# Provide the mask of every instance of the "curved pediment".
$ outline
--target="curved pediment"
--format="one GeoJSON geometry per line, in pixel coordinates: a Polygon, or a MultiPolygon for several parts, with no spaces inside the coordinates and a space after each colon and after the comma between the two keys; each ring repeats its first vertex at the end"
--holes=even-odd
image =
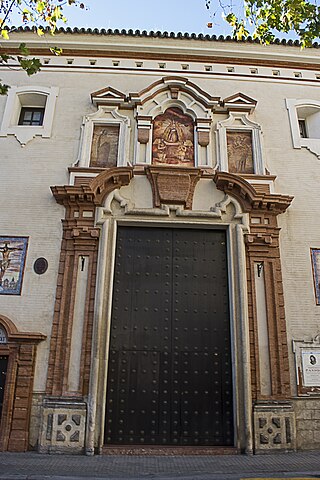
{"type": "Polygon", "coordinates": [[[266,211],[275,215],[285,212],[290,205],[293,199],[293,196],[267,193],[258,193],[253,186],[243,178],[238,175],[225,172],[217,172],[214,177],[214,181],[218,189],[221,190],[237,199],[241,206],[244,212],[250,212],[254,210],[266,211]]]}

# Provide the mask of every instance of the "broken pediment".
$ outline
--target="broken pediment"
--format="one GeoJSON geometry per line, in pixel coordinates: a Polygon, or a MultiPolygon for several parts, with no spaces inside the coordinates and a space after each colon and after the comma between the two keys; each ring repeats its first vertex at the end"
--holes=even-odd
{"type": "Polygon", "coordinates": [[[248,112],[252,113],[255,108],[257,104],[257,101],[246,95],[239,92],[235,94],[224,99],[222,103],[224,107],[225,108],[229,111],[235,110],[239,111],[239,110],[248,112]]]}
{"type": "Polygon", "coordinates": [[[123,93],[111,87],[107,87],[91,94],[92,103],[98,106],[101,105],[118,105],[124,103],[126,100],[126,95],[123,93]]]}

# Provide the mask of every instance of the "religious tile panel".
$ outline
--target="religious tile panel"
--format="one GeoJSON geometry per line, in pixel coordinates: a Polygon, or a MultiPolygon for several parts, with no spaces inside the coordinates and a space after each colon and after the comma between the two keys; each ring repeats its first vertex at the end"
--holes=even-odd
{"type": "Polygon", "coordinates": [[[92,142],[90,164],[91,167],[97,167],[106,168],[113,167],[117,166],[117,162],[119,142],[119,132],[120,128],[119,125],[95,125],[94,128],[92,142]]]}
{"type": "Polygon", "coordinates": [[[28,242],[28,237],[8,237],[4,236],[0,238],[0,295],[6,294],[17,295],[21,293],[22,282],[24,270],[26,253],[28,242]]]}
{"type": "Polygon", "coordinates": [[[254,173],[253,161],[252,140],[252,131],[227,131],[227,142],[228,164],[228,169],[230,173],[238,173],[249,174],[254,173]]]}
{"type": "Polygon", "coordinates": [[[154,121],[153,126],[152,164],[159,165],[180,165],[186,167],[194,167],[194,126],[192,118],[185,114],[178,108],[168,108],[165,113],[157,116],[154,121]]]}
{"type": "Polygon", "coordinates": [[[314,289],[315,289],[316,304],[320,306],[320,248],[312,248],[311,251],[311,256],[313,272],[314,289]]]}

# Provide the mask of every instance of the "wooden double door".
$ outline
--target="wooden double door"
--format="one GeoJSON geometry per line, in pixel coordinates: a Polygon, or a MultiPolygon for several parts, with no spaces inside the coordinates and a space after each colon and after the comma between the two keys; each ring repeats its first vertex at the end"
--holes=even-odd
{"type": "Polygon", "coordinates": [[[105,443],[116,445],[199,445],[234,446],[233,395],[227,261],[226,234],[224,230],[169,228],[119,227],[117,236],[108,373],[105,433],[105,443]]]}

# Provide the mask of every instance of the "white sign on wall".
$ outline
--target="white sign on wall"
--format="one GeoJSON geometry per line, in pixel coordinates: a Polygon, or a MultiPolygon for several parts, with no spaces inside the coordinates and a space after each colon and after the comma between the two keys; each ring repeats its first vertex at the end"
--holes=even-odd
{"type": "Polygon", "coordinates": [[[309,348],[307,349],[305,348],[301,350],[302,369],[303,377],[303,386],[320,386],[320,348],[309,348]]]}
{"type": "Polygon", "coordinates": [[[0,344],[6,344],[7,342],[7,338],[5,330],[1,327],[0,328],[0,344]]]}

